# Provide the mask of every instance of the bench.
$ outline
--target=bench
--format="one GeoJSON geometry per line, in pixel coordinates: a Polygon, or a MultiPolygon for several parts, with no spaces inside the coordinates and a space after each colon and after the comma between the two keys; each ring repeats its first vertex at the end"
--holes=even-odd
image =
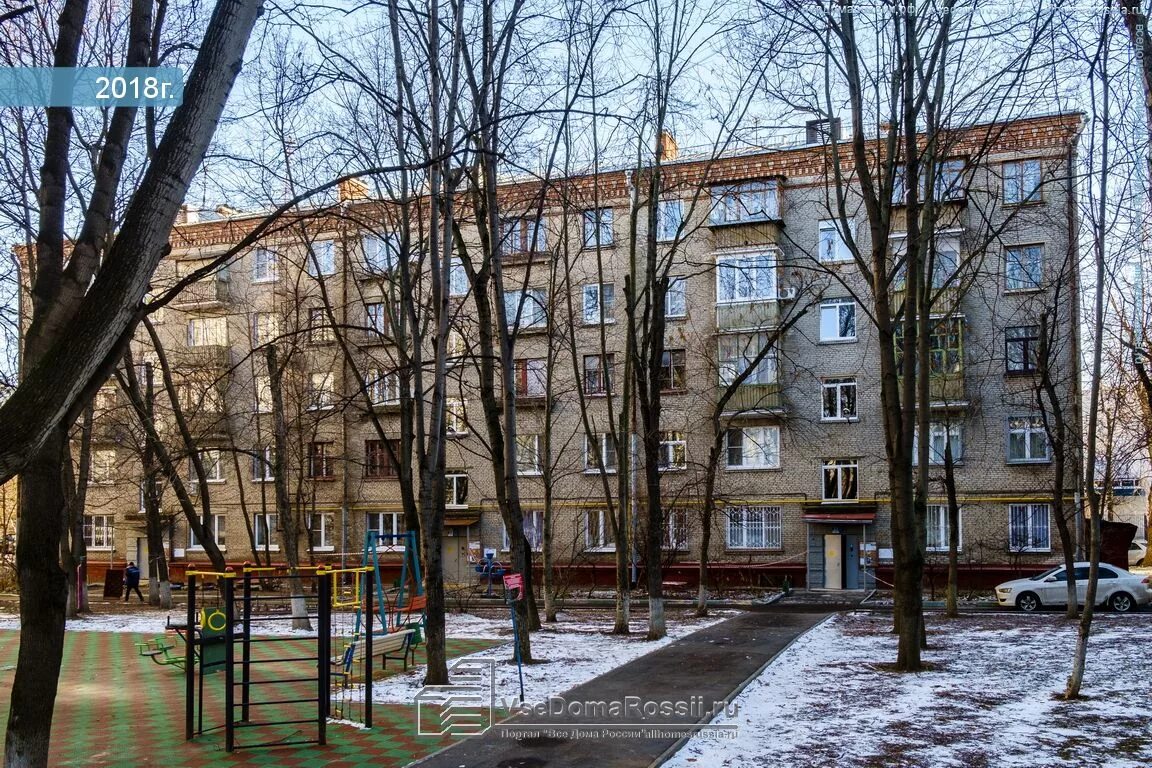
{"type": "Polygon", "coordinates": [[[163,666],[176,666],[182,670],[185,665],[185,657],[169,653],[177,647],[173,641],[170,645],[168,637],[158,637],[151,640],[135,644],[140,656],[148,657],[154,662],[163,666]]]}
{"type": "MultiPolygon", "coordinates": [[[[382,669],[386,669],[387,660],[402,661],[406,672],[410,658],[414,664],[414,647],[411,639],[415,633],[415,629],[405,628],[389,633],[372,635],[372,656],[380,658],[382,669]]],[[[340,655],[331,659],[334,675],[341,678],[346,684],[351,676],[354,663],[364,663],[367,652],[367,644],[363,637],[357,636],[340,655]]]]}

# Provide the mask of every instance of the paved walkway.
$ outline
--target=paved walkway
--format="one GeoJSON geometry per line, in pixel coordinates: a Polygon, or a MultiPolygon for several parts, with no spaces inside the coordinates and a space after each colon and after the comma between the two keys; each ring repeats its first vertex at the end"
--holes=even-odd
{"type": "MultiPolygon", "coordinates": [[[[827,612],[793,611],[768,605],[762,610],[743,614],[701,630],[609,672],[570,691],[563,699],[567,702],[626,701],[626,697],[640,697],[643,702],[705,702],[707,707],[728,697],[797,636],[823,619],[827,612]]],[[[637,707],[619,717],[604,718],[593,713],[581,716],[520,716],[496,726],[482,736],[465,739],[417,764],[423,768],[584,768],[594,765],[605,768],[646,768],[681,740],[681,732],[652,733],[661,726],[688,726],[708,721],[711,715],[694,706],[694,711],[645,718],[637,707]]]]}

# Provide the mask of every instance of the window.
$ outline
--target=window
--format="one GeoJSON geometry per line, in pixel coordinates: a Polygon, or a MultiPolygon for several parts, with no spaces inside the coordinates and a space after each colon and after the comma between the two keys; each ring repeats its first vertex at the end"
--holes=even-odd
{"type": "MultiPolygon", "coordinates": [[[[840,219],[828,219],[819,221],[818,228],[819,239],[818,250],[818,260],[823,263],[833,263],[853,261],[854,257],[846,239],[840,228],[841,224],[840,219]]],[[[854,221],[849,220],[848,234],[853,235],[855,230],[854,221]]]]}
{"type": "Polygon", "coordinates": [[[255,375],[253,379],[254,392],[255,396],[254,403],[256,413],[268,413],[272,411],[273,403],[270,377],[266,375],[255,375]]]}
{"type": "Polygon", "coordinates": [[[1041,284],[1043,251],[1043,245],[1027,245],[1010,247],[1005,249],[1005,291],[1023,291],[1039,289],[1041,284]]]}
{"type": "Polygon", "coordinates": [[[278,255],[274,250],[263,248],[254,250],[252,268],[252,283],[258,283],[274,281],[278,278],[278,255]]]}
{"type": "Polygon", "coordinates": [[[254,482],[269,482],[275,480],[274,467],[274,449],[271,447],[265,447],[257,450],[251,457],[252,478],[254,482]]]}
{"type": "Polygon", "coordinates": [[[334,476],[333,446],[332,442],[313,441],[308,444],[307,460],[308,464],[308,478],[330,478],[334,476]]]}
{"type": "Polygon", "coordinates": [[[617,468],[617,459],[615,442],[612,435],[608,433],[595,433],[585,436],[584,448],[585,452],[585,471],[594,473],[601,472],[614,473],[617,468]]]}
{"type": "Polygon", "coordinates": [[[717,303],[733,303],[759,301],[775,301],[778,297],[776,278],[776,257],[773,251],[719,256],[717,260],[717,303]]]}
{"type": "Polygon", "coordinates": [[[328,317],[326,309],[322,307],[309,309],[308,322],[308,331],[309,343],[314,344],[320,344],[331,343],[334,339],[333,330],[328,321],[328,317]]]}
{"type": "Polygon", "coordinates": [[[711,215],[711,223],[715,225],[774,220],[779,218],[778,189],[776,181],[756,181],[735,185],[714,187],[712,191],[714,203],[711,215]]]}
{"type": "MultiPolygon", "coordinates": [[[[93,407],[97,413],[104,413],[115,409],[117,405],[117,392],[113,389],[102,388],[95,393],[93,407]]],[[[145,375],[137,375],[142,386],[145,380],[145,375]]]]}
{"type": "Polygon", "coordinates": [[[823,463],[823,500],[832,501],[857,500],[858,496],[858,461],[850,459],[825,459],[823,463]]]}
{"type": "Polygon", "coordinates": [[[847,378],[835,378],[823,380],[822,385],[823,394],[822,415],[822,420],[849,420],[857,417],[857,383],[854,377],[847,378]]]}
{"type": "Polygon", "coordinates": [[[517,398],[542,398],[546,396],[546,390],[547,376],[545,359],[516,359],[514,363],[515,393],[517,398]]]}
{"type": "Polygon", "coordinates": [[[686,388],[686,353],[684,349],[664,350],[662,357],[661,366],[660,383],[662,391],[678,391],[686,388]]]}
{"type": "Polygon", "coordinates": [[[307,514],[306,519],[306,526],[309,537],[309,550],[314,551],[331,551],[335,549],[332,536],[333,532],[334,518],[333,514],[307,514]]]}
{"type": "Polygon", "coordinates": [[[612,530],[612,522],[607,509],[585,510],[585,544],[587,550],[600,551],[614,551],[616,546],[612,530]]]}
{"type": "Polygon", "coordinates": [[[94,449],[91,453],[89,479],[90,484],[109,484],[115,482],[116,458],[116,451],[112,449],[94,449]]]}
{"type": "Polygon", "coordinates": [[[750,427],[728,429],[725,434],[726,464],[729,469],[775,469],[780,467],[780,441],[779,428],[774,426],[754,426],[750,427]]]}
{"type": "Polygon", "coordinates": [[[178,403],[185,413],[193,412],[218,414],[223,412],[223,400],[220,390],[215,383],[206,383],[194,380],[178,382],[176,386],[178,403]]]}
{"type": "Polygon", "coordinates": [[[389,373],[376,369],[368,369],[365,373],[365,387],[371,401],[375,405],[400,403],[400,379],[397,373],[389,373]]]}
{"type": "Polygon", "coordinates": [[[664,517],[664,525],[662,545],[666,551],[682,551],[688,549],[688,515],[686,510],[677,508],[668,509],[664,517]]]}
{"type": "Polygon", "coordinates": [[[935,238],[933,242],[934,249],[932,279],[931,286],[936,289],[941,289],[953,283],[960,264],[960,241],[958,236],[950,235],[942,235],[935,238]]]}
{"type": "Polygon", "coordinates": [[[467,353],[467,347],[465,338],[462,333],[454,328],[450,328],[446,340],[446,363],[449,367],[455,365],[463,359],[467,353]]]}
{"type": "Polygon", "coordinates": [[[518,475],[539,475],[541,471],[540,434],[516,434],[516,469],[518,475]]]}
{"type": "Polygon", "coordinates": [[[658,200],[657,207],[657,227],[656,238],[658,242],[665,242],[674,241],[679,233],[684,222],[683,202],[678,199],[658,200]]]}
{"type": "Polygon", "coordinates": [[[306,395],[307,406],[309,410],[317,410],[332,407],[335,401],[334,376],[332,372],[320,372],[311,374],[308,391],[306,395]]]}
{"type": "Polygon", "coordinates": [[[614,374],[614,353],[605,355],[584,355],[584,374],[583,378],[585,395],[600,395],[609,394],[614,374]]]}
{"type": "MultiPolygon", "coordinates": [[[[948,509],[947,505],[937,504],[928,504],[927,509],[926,534],[926,551],[945,552],[949,550],[949,538],[948,509]]],[[[962,527],[959,523],[962,518],[962,510],[959,510],[960,514],[958,518],[958,529],[962,534],[962,527]]],[[[962,538],[958,543],[962,545],[962,538]]]]}
{"type": "Polygon", "coordinates": [[[1048,440],[1041,417],[1014,417],[1009,419],[1007,461],[1011,463],[1046,462],[1050,460],[1048,440]]]}
{"type": "Polygon", "coordinates": [[[1009,508],[1009,547],[1012,552],[1039,552],[1050,551],[1050,506],[1046,504],[1011,504],[1009,508]]]}
{"type": "Polygon", "coordinates": [[[583,288],[583,323],[587,325],[596,325],[604,323],[613,323],[614,295],[614,284],[585,284],[583,288]]]}
{"type": "Polygon", "coordinates": [[[227,346],[227,317],[196,317],[188,320],[187,331],[187,347],[214,346],[227,346]]]}
{"type": "Polygon", "coordinates": [[[686,468],[686,444],[685,433],[674,431],[661,431],[660,436],[660,450],[658,460],[660,470],[680,470],[686,468]]]}
{"type": "Polygon", "coordinates": [[[542,221],[535,217],[524,217],[512,219],[506,219],[501,222],[501,252],[508,255],[519,254],[525,254],[545,251],[547,246],[544,226],[542,221]]]}
{"type": "Polygon", "coordinates": [[[445,405],[445,415],[446,435],[451,436],[467,435],[468,430],[465,415],[465,406],[464,401],[456,399],[448,399],[445,405]]]}
{"type": "Polygon", "coordinates": [[[820,338],[821,342],[856,341],[856,304],[854,300],[848,299],[841,299],[832,301],[822,302],[820,310],[820,338]]]}
{"type": "Polygon", "coordinates": [[[386,306],[382,303],[367,303],[365,306],[368,329],[373,332],[380,335],[385,335],[388,330],[388,318],[386,306]]]}
{"type": "Polygon", "coordinates": [[[470,285],[468,276],[462,262],[458,259],[451,259],[449,269],[449,297],[462,297],[468,294],[470,285]]]}
{"type": "Polygon", "coordinates": [[[727,549],[782,549],[782,515],[780,507],[770,506],[755,506],[753,507],[737,507],[726,510],[727,520],[727,549]]]}
{"type": "Polygon", "coordinates": [[[741,334],[721,336],[718,341],[717,365],[720,385],[729,386],[742,374],[751,369],[742,385],[762,385],[775,384],[777,380],[776,350],[769,350],[757,361],[766,346],[771,342],[768,334],[741,334]]]}
{"type": "Polygon", "coordinates": [[[594,248],[600,246],[610,246],[614,243],[613,222],[613,210],[609,208],[589,209],[583,212],[583,248],[594,248]]]}
{"type": "Polygon", "coordinates": [[[83,536],[87,549],[111,550],[113,546],[113,515],[85,515],[83,523],[83,536]]]}
{"type": "Polygon", "coordinates": [[[266,549],[270,551],[275,551],[279,550],[279,545],[271,543],[278,524],[278,514],[255,514],[253,517],[253,538],[255,547],[259,549],[266,549]]]}
{"type": "Polygon", "coordinates": [[[280,316],[274,313],[259,312],[252,315],[252,346],[257,347],[274,342],[280,336],[280,316]]]}
{"type": "Polygon", "coordinates": [[[1034,202],[1041,200],[1041,168],[1039,159],[1003,163],[1003,203],[1007,205],[1034,202]]]}
{"type": "Polygon", "coordinates": [[[943,161],[937,165],[937,171],[933,192],[934,200],[939,201],[947,201],[963,199],[965,195],[963,176],[965,161],[961,159],[943,161]]]}
{"type": "MultiPolygon", "coordinates": [[[[963,448],[963,433],[962,426],[958,424],[949,425],[937,422],[929,424],[929,431],[928,460],[930,465],[943,465],[945,461],[945,453],[947,446],[951,447],[952,458],[954,463],[961,463],[964,457],[963,448]]],[[[919,438],[918,434],[914,436],[913,463],[917,463],[919,438]]]]}
{"type": "MultiPolygon", "coordinates": [[[[211,514],[210,532],[213,540],[219,549],[226,549],[226,519],[224,515],[220,514],[211,514]]],[[[189,549],[198,550],[203,550],[203,546],[196,536],[195,532],[189,526],[189,549]]]]}
{"type": "Polygon", "coordinates": [[[307,271],[309,275],[316,277],[336,274],[335,242],[331,240],[324,240],[311,243],[310,252],[307,259],[307,271]]]}
{"type": "Polygon", "coordinates": [[[1032,373],[1038,370],[1040,339],[1039,326],[1021,326],[1005,328],[1005,342],[1006,372],[1010,374],[1017,373],[1032,373]]]}
{"type": "MultiPolygon", "coordinates": [[[[529,546],[534,551],[542,550],[543,530],[543,516],[541,510],[537,509],[530,510],[525,509],[523,513],[523,530],[529,546]]],[[[508,551],[511,543],[506,529],[504,529],[502,539],[502,551],[508,551]]]]}
{"type": "Polygon", "coordinates": [[[466,507],[468,503],[468,474],[447,474],[445,477],[445,507],[454,508],[466,507]]]}
{"type": "Polygon", "coordinates": [[[391,271],[395,266],[398,260],[400,249],[399,239],[394,233],[383,236],[368,235],[364,237],[362,243],[367,268],[370,272],[379,273],[385,273],[391,271]]]}
{"type": "Polygon", "coordinates": [[[686,277],[669,277],[665,299],[665,313],[667,318],[681,318],[687,316],[686,303],[686,277]]]}
{"type": "MultiPolygon", "coordinates": [[[[206,449],[200,451],[200,458],[206,482],[223,482],[225,478],[223,468],[222,453],[220,449],[206,449]]],[[[198,482],[191,458],[189,458],[188,476],[192,483],[198,482]]]]}
{"type": "Polygon", "coordinates": [[[383,440],[375,439],[365,440],[365,467],[364,474],[365,478],[377,479],[382,478],[394,478],[399,476],[399,466],[393,458],[393,454],[398,455],[399,451],[399,443],[395,440],[389,441],[392,449],[392,454],[388,452],[388,447],[383,440]]]}
{"type": "MultiPolygon", "coordinates": [[[[964,321],[962,317],[932,318],[929,333],[929,351],[930,375],[935,376],[961,373],[963,365],[963,337],[964,321]]],[[[899,323],[894,326],[894,341],[896,348],[898,366],[902,365],[903,328],[899,323]]]]}
{"type": "Polygon", "coordinates": [[[369,534],[379,537],[376,541],[378,551],[404,551],[404,539],[398,537],[404,532],[404,521],[402,513],[386,512],[373,512],[366,515],[366,529],[369,534]]]}
{"type": "Polygon", "coordinates": [[[505,293],[505,318],[510,330],[543,327],[547,325],[547,304],[546,297],[543,291],[538,289],[510,290],[505,293]]]}

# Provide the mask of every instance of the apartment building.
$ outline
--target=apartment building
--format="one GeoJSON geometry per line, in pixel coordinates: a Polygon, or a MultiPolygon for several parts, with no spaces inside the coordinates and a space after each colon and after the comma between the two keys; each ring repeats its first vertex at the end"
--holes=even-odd
{"type": "MultiPolygon", "coordinates": [[[[815,143],[715,157],[666,157],[657,216],[657,247],[668,269],[661,439],[662,493],[668,514],[665,561],[670,572],[690,580],[700,556],[702,497],[716,422],[723,432],[709,554],[718,580],[749,585],[792,581],[829,589],[867,589],[890,574],[889,510],[876,333],[869,320],[869,289],[833,213],[827,147],[815,143]],[[767,343],[774,347],[737,388],[730,385],[767,343]]],[[[154,318],[178,400],[204,459],[206,481],[189,483],[195,499],[210,498],[214,535],[230,562],[283,559],[272,491],[273,390],[268,347],[285,369],[280,393],[291,448],[284,460],[293,504],[308,522],[299,548],[303,562],[358,562],[366,531],[398,533],[404,529],[398,455],[405,333],[427,316],[427,280],[401,294],[396,266],[415,251],[396,235],[396,210],[346,185],[340,204],[270,230],[222,269],[193,283],[154,318]]],[[[931,491],[926,537],[930,563],[942,564],[948,548],[942,458],[950,444],[961,510],[961,565],[971,580],[990,580],[1055,559],[1051,452],[1035,398],[1041,320],[1055,327],[1052,366],[1069,414],[1079,413],[1074,157],[1081,116],[1067,113],[958,130],[936,186],[944,209],[936,243],[938,309],[931,332],[931,491]]],[[[646,216],[633,220],[635,173],[621,170],[551,181],[515,181],[502,186],[503,287],[516,342],[517,468],[528,539],[540,549],[547,499],[561,581],[608,580],[615,557],[608,507],[618,508],[620,444],[611,439],[625,363],[625,286],[635,237],[647,236],[646,216]]],[[[480,404],[475,303],[467,271],[452,262],[446,520],[442,534],[449,581],[473,581],[473,561],[485,550],[505,558],[509,543],[496,506],[492,465],[480,404]]],[[[140,434],[122,394],[109,384],[98,396],[86,528],[90,565],[148,559],[141,503],[140,434]]],[[[172,254],[155,277],[155,295],[238,243],[261,219],[224,210],[209,216],[192,212],[175,229],[172,254]]],[[[204,557],[169,488],[163,495],[167,553],[177,572],[204,557]]],[[[847,208],[858,244],[869,247],[869,226],[852,194],[847,208]]],[[[160,370],[158,351],[142,332],[136,358],[160,370]]],[[[176,424],[158,396],[158,426],[176,444],[176,424]]],[[[475,228],[465,226],[465,248],[475,246],[475,228]]]]}

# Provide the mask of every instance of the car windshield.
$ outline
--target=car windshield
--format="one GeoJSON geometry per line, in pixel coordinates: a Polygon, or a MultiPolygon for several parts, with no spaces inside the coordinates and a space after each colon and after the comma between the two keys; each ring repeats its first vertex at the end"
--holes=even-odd
{"type": "Polygon", "coordinates": [[[1030,578],[1031,581],[1042,581],[1050,576],[1052,576],[1063,570],[1063,566],[1059,567],[1056,567],[1030,578]]]}

